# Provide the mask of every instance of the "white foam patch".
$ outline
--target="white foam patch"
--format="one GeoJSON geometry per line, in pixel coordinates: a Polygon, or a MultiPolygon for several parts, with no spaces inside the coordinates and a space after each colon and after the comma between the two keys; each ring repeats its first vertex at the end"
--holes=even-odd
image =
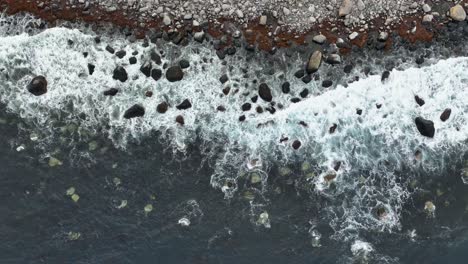
{"type": "MultiPolygon", "coordinates": [[[[195,43],[182,49],[180,58],[187,58],[192,66],[185,71],[184,81],[170,84],[164,77],[157,82],[139,72],[142,61],[140,55],[149,53],[154,46],[145,49],[140,43],[129,43],[125,40],[103,38],[103,43],[95,45],[94,36],[70,29],[54,28],[33,36],[21,35],[0,38],[0,100],[13,112],[45,129],[51,121],[50,110],[66,110],[71,101],[73,107],[63,119],[77,120],[80,113],[85,113],[88,118],[79,124],[91,131],[97,126],[109,126],[109,136],[117,146],[126,147],[129,138],[140,138],[154,131],[160,131],[163,138],[170,139],[174,147],[184,152],[186,146],[200,140],[207,147],[222,146],[224,151],[209,157],[216,160],[216,171],[212,178],[212,185],[221,189],[227,180],[235,181],[239,171],[246,169],[246,159],[262,158],[263,170],[267,171],[272,161],[279,164],[298,159],[311,161],[319,167],[324,176],[337,160],[343,164],[335,179],[336,188],[329,191],[329,183],[319,176],[314,179],[317,193],[329,196],[351,193],[328,211],[332,226],[338,232],[361,229],[387,230],[398,226],[402,203],[407,197],[406,188],[398,182],[395,171],[408,166],[414,168],[414,152],[418,149],[423,150],[423,168],[429,171],[443,171],[446,157],[466,151],[468,111],[468,58],[445,59],[432,66],[392,72],[389,78],[383,85],[378,75],[350,84],[347,88],[340,86],[332,90],[320,91],[312,84],[307,85],[291,78],[292,87],[296,92],[308,87],[311,91],[310,97],[297,104],[289,103],[290,95],[282,95],[280,89],[281,76],[277,75],[265,77],[265,82],[272,88],[275,101],[286,106],[272,115],[267,112],[260,115],[255,113],[255,103],[244,122],[239,122],[240,106],[256,93],[257,86],[244,88],[241,80],[238,94],[222,96],[222,86],[218,79],[231,64],[235,69],[230,79],[242,79],[240,68],[247,63],[236,57],[228,59],[228,66],[223,66],[211,49],[195,43]],[[49,93],[38,97],[31,95],[25,88],[33,75],[45,75],[49,83],[49,93]],[[434,121],[436,132],[433,139],[421,136],[415,126],[414,119],[419,116],[434,121]],[[125,110],[137,102],[147,109],[144,118],[127,120],[122,117],[125,110]],[[112,72],[117,65],[125,66],[130,79],[124,83],[112,79],[112,72]],[[126,49],[127,57],[120,59],[104,50],[107,42],[117,50],[126,49]],[[175,106],[188,97],[194,107],[184,111],[175,110],[175,106]],[[167,100],[171,106],[166,114],[158,114],[156,105],[167,100]],[[377,206],[385,208],[386,216],[378,220],[371,211],[377,206]],[[449,121],[443,122],[438,118],[445,108],[452,108],[452,113],[449,121]],[[121,91],[115,97],[105,97],[102,91],[115,87],[121,91]],[[139,51],[137,65],[129,65],[128,56],[135,50],[139,51]],[[185,117],[185,126],[181,127],[174,120],[179,113],[185,117]],[[290,143],[298,138],[303,146],[298,150],[293,150],[290,143]],[[88,76],[87,69],[88,62],[96,65],[95,73],[88,76]],[[422,97],[426,103],[421,107],[415,103],[414,94],[422,97]],[[200,60],[204,58],[215,58],[213,63],[201,65],[200,60]],[[329,128],[334,124],[338,125],[335,133],[329,134],[329,128]],[[154,96],[148,99],[144,95],[147,90],[153,91],[154,96]],[[226,112],[216,112],[218,105],[225,106],[226,112]],[[286,143],[278,143],[282,137],[290,138],[286,143]],[[361,117],[355,113],[358,108],[363,110],[361,117]],[[75,41],[71,48],[67,43],[68,39],[75,41]],[[83,57],[82,52],[89,52],[88,58],[83,57]],[[307,127],[299,125],[300,121],[306,122],[307,127]],[[375,104],[382,104],[379,110],[375,104]],[[248,90],[249,96],[243,96],[248,90]]],[[[255,76],[269,63],[253,60],[248,63],[250,76],[255,76]]],[[[176,62],[171,44],[156,48],[165,50],[170,65],[176,62]]],[[[294,69],[285,68],[285,76],[291,76],[294,69]]],[[[268,104],[259,99],[258,104],[265,108],[268,104]]],[[[231,91],[236,89],[231,81],[231,91]]],[[[223,188],[230,196],[229,188],[223,188]]]]}

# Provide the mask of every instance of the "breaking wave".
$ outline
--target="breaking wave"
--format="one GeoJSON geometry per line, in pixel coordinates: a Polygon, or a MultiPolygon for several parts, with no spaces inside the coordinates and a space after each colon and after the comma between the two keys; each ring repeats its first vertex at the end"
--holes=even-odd
{"type": "MultiPolygon", "coordinates": [[[[103,36],[100,44],[96,44],[94,33],[62,28],[52,28],[31,36],[26,34],[4,36],[0,38],[0,100],[9,111],[34,124],[41,132],[40,141],[46,144],[56,140],[58,131],[73,130],[82,137],[87,134],[103,133],[118,147],[126,149],[134,142],[158,132],[161,140],[175,151],[186,152],[190,145],[199,144],[209,160],[214,160],[214,171],[210,183],[230,197],[248,190],[254,190],[262,196],[261,203],[269,202],[264,195],[268,189],[271,173],[290,180],[300,189],[306,190],[313,198],[322,197],[329,206],[323,206],[319,215],[327,218],[334,231],[334,237],[347,240],[359,238],[359,230],[392,232],[399,229],[403,203],[409,198],[408,183],[414,174],[424,172],[430,175],[437,175],[467,151],[468,127],[468,58],[463,57],[444,60],[423,68],[410,68],[403,71],[393,70],[383,83],[380,76],[374,76],[332,89],[324,89],[313,82],[305,84],[293,77],[296,68],[303,63],[299,57],[279,55],[275,60],[258,54],[250,58],[242,51],[222,62],[209,47],[196,43],[183,47],[155,44],[144,45],[114,36],[103,36]],[[140,72],[140,67],[154,49],[162,55],[162,64],[174,65],[182,58],[191,62],[181,82],[172,83],[163,78],[157,81],[146,77],[140,72]],[[271,104],[258,99],[255,104],[251,100],[257,93],[258,85],[263,82],[270,86],[276,106],[276,113],[256,113],[255,107],[269,108],[271,104]],[[44,96],[32,96],[25,87],[34,75],[43,75],[47,77],[49,90],[44,96]],[[417,116],[432,120],[436,130],[434,138],[422,137],[413,122],[417,116]],[[123,118],[123,112],[134,104],[141,104],[145,109],[145,117],[127,120],[123,118]],[[112,74],[116,66],[124,66],[130,79],[123,83],[113,79],[112,74]],[[104,50],[107,44],[118,50],[125,50],[127,55],[120,59],[104,50]],[[309,97],[295,104],[290,101],[305,88],[310,90],[309,97]],[[169,109],[165,114],[158,113],[155,106],[164,101],[169,102],[169,109]],[[188,98],[193,106],[186,110],[178,110],[174,107],[188,98]],[[439,117],[445,108],[451,108],[453,114],[445,123],[439,117]],[[288,94],[281,93],[281,84],[286,81],[291,82],[292,92],[288,94]],[[114,97],[103,96],[103,91],[116,87],[120,92],[114,97]],[[241,105],[249,101],[253,106],[250,111],[242,112],[241,105]],[[425,100],[423,107],[415,103],[415,94],[425,100]],[[175,120],[177,115],[183,115],[185,125],[181,126],[175,120]],[[225,84],[220,83],[219,76],[229,75],[229,81],[225,84]],[[127,63],[132,53],[138,60],[137,64],[127,63]],[[291,144],[297,139],[302,143],[296,151],[291,144]],[[95,65],[94,74],[89,74],[88,63],[95,65]],[[230,85],[230,92],[225,96],[222,90],[230,85]],[[146,91],[153,91],[153,97],[145,97],[146,91]],[[225,112],[216,111],[219,106],[224,106],[225,112]],[[415,158],[416,152],[422,153],[422,158],[415,158]],[[245,121],[239,122],[240,115],[245,115],[245,121]]],[[[251,206],[255,224],[266,216],[257,202],[251,206]]],[[[353,251],[370,253],[371,245],[355,242],[353,251]]]]}

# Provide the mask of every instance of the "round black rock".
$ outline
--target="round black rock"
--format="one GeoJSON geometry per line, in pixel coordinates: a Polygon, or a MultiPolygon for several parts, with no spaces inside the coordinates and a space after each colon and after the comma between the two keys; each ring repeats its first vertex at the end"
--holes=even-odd
{"type": "Polygon", "coordinates": [[[132,64],[136,64],[137,62],[137,58],[135,57],[130,57],[129,59],[129,63],[132,64]]]}
{"type": "Polygon", "coordinates": [[[183,126],[185,124],[184,119],[182,115],[178,115],[176,118],[176,122],[183,126]]]}
{"type": "Polygon", "coordinates": [[[263,83],[261,84],[260,84],[258,92],[260,97],[261,98],[265,101],[270,102],[272,101],[272,96],[271,91],[267,84],[263,83]]]}
{"type": "Polygon", "coordinates": [[[292,144],[292,148],[295,150],[299,149],[301,146],[301,142],[299,140],[295,140],[292,144]]]}
{"type": "Polygon", "coordinates": [[[126,70],[121,66],[119,66],[115,68],[113,72],[113,79],[120,80],[118,81],[125,82],[128,78],[128,76],[126,70]]]}
{"type": "Polygon", "coordinates": [[[141,117],[144,116],[145,112],[145,109],[140,105],[136,104],[134,105],[125,111],[124,116],[125,119],[129,119],[137,117],[141,117]]]}
{"type": "Polygon", "coordinates": [[[163,103],[158,104],[157,108],[157,112],[163,114],[161,113],[166,113],[168,109],[169,105],[165,102],[161,102],[163,103]]]}
{"type": "Polygon", "coordinates": [[[171,82],[175,82],[179,81],[183,79],[184,74],[180,66],[173,66],[169,68],[168,68],[166,72],[166,79],[171,82]]]}
{"type": "Polygon", "coordinates": [[[309,92],[310,91],[306,88],[302,91],[301,91],[300,95],[302,98],[306,98],[308,96],[309,92]]]}
{"type": "Polygon", "coordinates": [[[27,86],[28,91],[33,94],[33,95],[38,96],[45,94],[47,91],[47,81],[45,77],[43,76],[35,76],[27,86]]]}
{"type": "Polygon", "coordinates": [[[121,59],[126,56],[126,52],[125,50],[121,50],[115,53],[115,55],[119,58],[121,59]]]}
{"type": "Polygon", "coordinates": [[[415,125],[416,123],[417,128],[421,135],[428,137],[433,138],[435,133],[434,123],[432,121],[428,120],[425,119],[421,117],[417,117],[415,120],[415,125]]]}

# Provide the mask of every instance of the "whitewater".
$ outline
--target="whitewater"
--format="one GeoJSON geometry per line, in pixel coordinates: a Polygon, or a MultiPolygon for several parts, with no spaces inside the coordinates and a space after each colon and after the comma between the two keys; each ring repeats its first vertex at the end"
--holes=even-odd
{"type": "MultiPolygon", "coordinates": [[[[445,59],[424,67],[407,67],[403,70],[392,70],[388,79],[382,80],[381,75],[373,75],[333,88],[323,88],[317,83],[305,84],[292,76],[302,62],[298,56],[289,57],[281,56],[272,62],[257,56],[247,61],[242,51],[223,64],[209,47],[196,43],[180,48],[168,44],[164,46],[150,43],[147,48],[140,41],[132,42],[117,36],[103,36],[101,44],[95,43],[95,34],[76,29],[52,28],[37,34],[4,35],[0,37],[0,100],[10,112],[33,124],[41,146],[47,151],[47,146],[57,141],[63,128],[77,125],[81,140],[94,133],[101,133],[120,149],[126,149],[158,131],[158,139],[175,153],[187,153],[190,145],[200,144],[207,160],[213,160],[214,173],[211,177],[211,184],[225,193],[228,200],[249,187],[238,183],[253,175],[260,175],[261,185],[255,187],[262,196],[269,191],[269,173],[275,171],[289,178],[296,163],[304,175],[297,176],[297,188],[306,188],[316,195],[330,199],[329,207],[322,209],[321,215],[327,219],[335,232],[334,238],[345,241],[353,240],[352,252],[374,249],[360,240],[360,230],[383,232],[395,232],[399,230],[403,204],[410,196],[408,185],[414,175],[424,172],[429,176],[438,175],[454,164],[463,162],[463,155],[467,152],[468,130],[468,57],[445,59]],[[172,65],[182,58],[191,62],[181,82],[172,83],[163,78],[157,81],[145,77],[140,71],[141,64],[153,49],[163,53],[162,64],[172,65]],[[266,83],[271,88],[276,107],[276,113],[257,113],[254,106],[250,111],[241,112],[241,105],[255,97],[259,83],[266,83]],[[42,96],[32,96],[25,87],[35,75],[44,75],[48,81],[48,92],[42,96]],[[414,121],[417,116],[434,121],[435,134],[433,138],[424,137],[418,131],[414,121]],[[123,113],[134,104],[141,104],[145,109],[144,117],[124,120],[123,113]],[[116,66],[124,66],[130,79],[123,83],[111,77],[116,66]],[[106,45],[125,50],[128,55],[121,59],[105,51],[106,45]],[[307,98],[293,104],[290,99],[307,87],[310,92],[307,98]],[[178,110],[174,107],[188,98],[193,106],[186,110],[178,110]],[[170,105],[169,110],[163,114],[157,112],[156,106],[164,101],[170,105]],[[439,117],[446,108],[451,108],[451,117],[444,123],[439,117]],[[120,92],[114,97],[104,96],[103,91],[116,87],[120,92]],[[292,92],[288,94],[281,93],[281,83],[290,82],[292,92]],[[128,56],[137,51],[138,64],[128,64],[128,56]],[[230,77],[227,84],[220,83],[219,77],[225,73],[230,77]],[[184,126],[175,122],[177,115],[184,115],[184,126]],[[419,106],[415,101],[415,95],[424,99],[425,105],[419,106]],[[386,212],[382,218],[376,217],[376,211],[380,208],[386,212]],[[291,144],[297,139],[301,142],[300,148],[294,149],[291,144]],[[95,65],[94,74],[89,74],[88,63],[95,65]],[[222,91],[228,84],[231,92],[225,96],[222,91]],[[145,97],[145,91],[153,91],[153,97],[145,97]],[[272,74],[262,74],[272,68],[276,70],[272,74]],[[245,115],[245,121],[239,122],[240,115],[245,115]],[[226,111],[216,111],[222,105],[226,111]]],[[[266,109],[270,104],[259,99],[253,104],[266,109]]],[[[264,196],[260,203],[269,202],[264,196]]],[[[359,76],[358,68],[352,73],[359,76]]],[[[65,144],[77,144],[71,140],[65,144]]]]}

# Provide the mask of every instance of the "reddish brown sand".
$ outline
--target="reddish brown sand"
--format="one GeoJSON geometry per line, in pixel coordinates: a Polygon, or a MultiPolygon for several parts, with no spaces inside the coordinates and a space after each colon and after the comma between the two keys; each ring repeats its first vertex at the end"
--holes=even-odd
{"type": "MultiPolygon", "coordinates": [[[[80,21],[99,24],[110,23],[120,27],[126,27],[133,30],[137,38],[144,38],[146,34],[150,29],[162,30],[170,31],[170,28],[162,24],[159,18],[146,22],[142,28],[135,18],[138,14],[127,11],[118,10],[113,12],[107,12],[91,4],[88,13],[84,13],[82,9],[73,9],[66,6],[66,0],[61,0],[51,1],[47,4],[54,2],[61,6],[60,11],[52,11],[46,8],[39,8],[35,0],[0,0],[0,11],[6,10],[7,14],[15,14],[21,12],[28,12],[48,22],[53,26],[57,20],[80,21]]],[[[326,36],[328,41],[335,42],[339,37],[346,39],[350,32],[354,31],[359,32],[359,28],[346,28],[342,22],[334,23],[327,21],[315,26],[304,32],[281,31],[275,36],[268,35],[276,25],[274,21],[267,26],[259,25],[257,18],[249,23],[248,27],[242,31],[246,40],[249,44],[257,45],[259,49],[268,51],[275,47],[288,47],[293,43],[299,45],[306,44],[306,40],[307,36],[316,34],[319,32],[326,36]]],[[[421,24],[423,14],[419,13],[404,18],[393,26],[392,25],[391,30],[410,42],[423,41],[431,41],[438,28],[442,27],[444,23],[447,23],[447,19],[434,20],[432,23],[432,30],[428,30],[425,25],[421,24]],[[416,32],[410,32],[416,24],[416,32]]],[[[227,46],[231,43],[232,32],[228,32],[228,29],[237,28],[234,21],[221,18],[208,25],[207,33],[216,39],[226,34],[227,38],[227,46]]],[[[362,48],[365,44],[369,33],[376,32],[384,23],[384,19],[380,18],[369,22],[373,27],[369,30],[360,33],[358,37],[351,41],[352,44],[362,48]]],[[[177,30],[184,32],[199,31],[202,30],[197,27],[193,28],[189,22],[184,22],[185,26],[177,30]]],[[[390,48],[393,39],[389,38],[385,47],[390,48]]],[[[342,49],[341,53],[347,53],[350,49],[342,49]]],[[[461,2],[468,2],[467,0],[461,2]]]]}

